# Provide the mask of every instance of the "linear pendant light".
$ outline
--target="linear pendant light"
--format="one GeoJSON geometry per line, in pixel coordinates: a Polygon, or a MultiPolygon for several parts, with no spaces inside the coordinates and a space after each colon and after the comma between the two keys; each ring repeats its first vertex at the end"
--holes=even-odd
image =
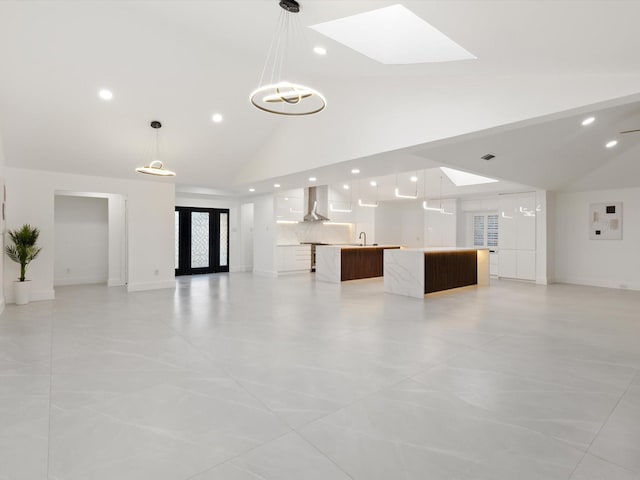
{"type": "MultiPolygon", "coordinates": [[[[375,189],[375,202],[363,202],[362,198],[359,198],[358,203],[359,207],[364,207],[377,208],[379,204],[378,199],[378,190],[379,186],[376,182],[372,182],[372,185],[375,189]]],[[[361,194],[361,188],[359,183],[359,190],[361,194]]]]}
{"type": "Polygon", "coordinates": [[[396,174],[395,183],[395,197],[397,198],[410,199],[417,199],[418,197],[418,193],[417,182],[415,182],[415,190],[413,195],[405,194],[401,194],[398,185],[398,174],[396,174]]]}
{"type": "Polygon", "coordinates": [[[150,125],[156,132],[154,158],[147,166],[136,168],[136,172],[156,176],[176,176],[175,172],[165,169],[162,161],[158,160],[159,154],[159,130],[162,126],[161,122],[157,121],[152,121],[150,125]]]}
{"type": "Polygon", "coordinates": [[[346,185],[345,183],[345,188],[349,187],[350,197],[350,201],[347,208],[341,208],[341,206],[344,206],[345,202],[338,202],[334,207],[334,203],[330,203],[329,207],[331,212],[348,213],[352,213],[353,203],[353,190],[352,185],[346,185]]]}
{"type": "Polygon", "coordinates": [[[425,186],[425,197],[423,201],[423,209],[430,211],[436,211],[442,214],[447,215],[453,215],[453,212],[446,212],[442,204],[442,181],[443,177],[440,175],[440,183],[439,204],[439,208],[433,207],[428,207],[426,199],[426,170],[425,172],[424,180],[425,186]]]}

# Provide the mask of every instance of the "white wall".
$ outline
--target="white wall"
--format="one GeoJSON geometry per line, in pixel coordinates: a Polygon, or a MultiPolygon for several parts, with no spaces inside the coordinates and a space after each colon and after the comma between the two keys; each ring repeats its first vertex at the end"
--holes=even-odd
{"type": "Polygon", "coordinates": [[[127,280],[127,224],[126,201],[125,195],[115,194],[106,195],[108,203],[109,254],[108,283],[109,286],[121,286],[126,284],[127,280]]]}
{"type": "Polygon", "coordinates": [[[244,259],[243,248],[243,243],[241,225],[242,220],[241,213],[240,202],[234,199],[224,199],[217,197],[176,192],[175,206],[188,207],[210,208],[229,209],[229,272],[247,271],[252,266],[252,259],[244,259]]]}
{"type": "Polygon", "coordinates": [[[556,217],[557,213],[556,196],[555,192],[547,192],[547,201],[546,216],[547,230],[546,245],[547,253],[546,251],[547,263],[546,268],[547,284],[556,283],[556,224],[557,222],[556,217]]]}
{"type": "MultiPolygon", "coordinates": [[[[1,245],[2,249],[0,253],[0,315],[4,310],[5,306],[4,285],[5,258],[4,249],[5,241],[4,243],[5,219],[0,216],[0,230],[3,234],[3,241],[1,245]]],[[[6,164],[2,136],[0,133],[0,195],[4,195],[3,190],[5,186],[6,179],[5,178],[5,162],[6,164]]],[[[4,205],[4,198],[0,198],[0,200],[4,205]]],[[[1,211],[0,215],[2,215],[1,211]]]]}
{"type": "Polygon", "coordinates": [[[276,228],[274,206],[274,199],[273,195],[264,195],[253,198],[254,212],[253,247],[253,272],[258,275],[273,277],[277,277],[276,262],[276,228]]]}
{"type": "Polygon", "coordinates": [[[175,207],[175,189],[173,183],[165,183],[158,181],[128,181],[127,203],[128,253],[128,291],[145,290],[163,288],[175,288],[175,274],[174,255],[175,239],[174,235],[175,223],[174,217],[175,207]]]}
{"type": "Polygon", "coordinates": [[[383,243],[378,240],[375,229],[376,221],[376,214],[377,208],[360,207],[355,203],[353,209],[355,215],[353,218],[355,225],[354,233],[355,237],[354,242],[359,243],[358,237],[361,231],[366,233],[368,243],[383,243]]]}
{"type": "MultiPolygon", "coordinates": [[[[368,243],[378,243],[384,245],[403,245],[403,210],[407,208],[405,202],[391,202],[380,202],[378,207],[375,210],[375,216],[374,229],[376,242],[372,242],[368,239],[368,243]]],[[[422,228],[423,224],[419,227],[422,228]]]]}
{"type": "Polygon", "coordinates": [[[445,199],[441,201],[428,202],[427,206],[439,208],[442,207],[446,213],[442,213],[437,211],[421,209],[424,214],[424,246],[429,247],[457,247],[457,227],[458,203],[456,199],[445,199]]]}
{"type": "MultiPolygon", "coordinates": [[[[42,253],[29,267],[28,275],[32,280],[31,299],[54,299],[54,197],[56,191],[97,192],[124,195],[127,200],[127,225],[128,291],[161,288],[171,288],[175,286],[173,258],[174,238],[174,216],[175,190],[173,183],[159,181],[127,180],[12,168],[6,168],[7,197],[7,227],[12,229],[27,222],[41,229],[40,243],[43,248],[42,253]]],[[[5,270],[5,287],[18,276],[18,265],[10,265],[5,270]]],[[[11,289],[5,288],[7,301],[13,295],[11,289]]]]}
{"type": "Polygon", "coordinates": [[[108,199],[88,197],[56,195],[54,211],[54,243],[55,247],[54,262],[54,286],[61,285],[107,283],[109,274],[109,250],[108,199]]]}
{"type": "Polygon", "coordinates": [[[625,288],[640,290],[640,213],[640,188],[630,188],[584,192],[557,193],[555,199],[555,279],[559,282],[617,288],[625,288]],[[623,202],[623,211],[622,240],[589,240],[589,204],[602,202],[623,202]]]}
{"type": "Polygon", "coordinates": [[[254,224],[254,207],[253,203],[243,203],[241,207],[240,223],[243,265],[243,271],[253,271],[253,258],[254,242],[253,238],[254,224]]]}
{"type": "Polygon", "coordinates": [[[395,201],[381,202],[375,212],[375,238],[377,243],[384,245],[400,245],[408,247],[423,247],[425,243],[425,211],[422,207],[421,202],[415,201],[395,201]]]}

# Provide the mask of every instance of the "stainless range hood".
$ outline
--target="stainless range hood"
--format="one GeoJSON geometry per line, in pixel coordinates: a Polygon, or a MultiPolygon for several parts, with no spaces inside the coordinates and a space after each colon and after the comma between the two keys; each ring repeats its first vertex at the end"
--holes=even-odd
{"type": "Polygon", "coordinates": [[[323,186],[317,187],[313,186],[305,189],[304,194],[305,204],[307,207],[305,214],[303,218],[304,222],[320,222],[329,221],[329,218],[319,212],[327,212],[328,200],[328,186],[323,186]]]}

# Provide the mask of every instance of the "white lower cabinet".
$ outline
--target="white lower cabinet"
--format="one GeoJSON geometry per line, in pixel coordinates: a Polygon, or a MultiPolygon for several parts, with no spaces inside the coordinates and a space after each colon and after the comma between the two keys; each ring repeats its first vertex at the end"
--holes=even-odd
{"type": "Polygon", "coordinates": [[[489,263],[490,270],[489,272],[491,276],[498,276],[499,274],[499,253],[495,252],[490,252],[489,256],[490,260],[490,265],[489,263]]]}
{"type": "Polygon", "coordinates": [[[536,280],[536,200],[535,193],[525,193],[523,194],[513,194],[501,196],[500,201],[499,233],[500,237],[499,262],[499,277],[527,280],[536,280]]]}
{"type": "Polygon", "coordinates": [[[500,249],[499,256],[499,277],[527,280],[535,280],[536,276],[536,272],[535,251],[515,250],[500,249]]]}
{"type": "Polygon", "coordinates": [[[515,250],[509,250],[501,248],[499,254],[499,276],[509,278],[517,278],[517,256],[515,250]]]}
{"type": "Polygon", "coordinates": [[[535,251],[527,251],[519,250],[516,255],[517,259],[516,274],[518,279],[529,280],[536,280],[536,258],[535,251]]]}
{"type": "Polygon", "coordinates": [[[311,266],[311,245],[281,245],[277,247],[276,264],[278,272],[310,271],[311,266]]]}

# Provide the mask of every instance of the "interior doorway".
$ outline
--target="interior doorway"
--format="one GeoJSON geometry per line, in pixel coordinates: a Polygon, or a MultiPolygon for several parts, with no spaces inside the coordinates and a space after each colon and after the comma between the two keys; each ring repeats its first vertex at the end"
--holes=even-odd
{"type": "Polygon", "coordinates": [[[54,198],[54,286],[104,283],[110,286],[118,286],[125,285],[127,276],[126,247],[126,200],[123,195],[91,192],[56,191],[54,198]]]}
{"type": "Polygon", "coordinates": [[[188,207],[175,207],[175,275],[186,275],[229,272],[229,209],[223,209],[188,207]]]}

